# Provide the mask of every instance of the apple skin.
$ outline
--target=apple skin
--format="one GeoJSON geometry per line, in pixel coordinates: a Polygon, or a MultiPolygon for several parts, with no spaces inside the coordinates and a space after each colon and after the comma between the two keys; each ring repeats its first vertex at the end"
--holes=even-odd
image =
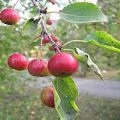
{"type": "MultiPolygon", "coordinates": [[[[43,40],[42,41],[42,45],[46,45],[45,44],[50,42],[48,36],[44,36],[43,40]]],[[[50,35],[54,42],[57,42],[59,40],[57,36],[56,38],[56,36],[51,34],[52,35],[50,35]]]]}
{"type": "Polygon", "coordinates": [[[47,19],[46,24],[51,25],[52,25],[54,21],[50,19],[47,19]]]}
{"type": "Polygon", "coordinates": [[[47,0],[53,4],[55,4],[56,0],[47,0]]]}
{"type": "Polygon", "coordinates": [[[47,64],[48,66],[48,61],[40,59],[33,59],[33,60],[29,62],[28,67],[28,72],[33,76],[43,77],[51,75],[50,74],[49,70],[48,72],[48,68],[47,64]]]}
{"type": "Polygon", "coordinates": [[[15,10],[11,8],[7,8],[3,10],[2,10],[0,14],[0,20],[4,23],[8,25],[13,25],[17,23],[19,21],[20,17],[16,10],[15,10]]]}
{"type": "Polygon", "coordinates": [[[27,68],[29,61],[24,55],[17,53],[15,53],[11,55],[8,57],[8,63],[9,67],[13,69],[21,71],[19,70],[25,70],[27,68]]]}
{"type": "Polygon", "coordinates": [[[78,69],[78,61],[70,54],[65,52],[62,52],[58,53],[51,57],[49,61],[48,62],[48,69],[50,73],[54,76],[59,77],[66,77],[71,75],[75,73],[78,69]]]}
{"type": "Polygon", "coordinates": [[[54,91],[53,87],[49,87],[44,89],[43,89],[41,93],[41,100],[43,104],[49,107],[54,108],[55,108],[54,99],[54,91]]]}

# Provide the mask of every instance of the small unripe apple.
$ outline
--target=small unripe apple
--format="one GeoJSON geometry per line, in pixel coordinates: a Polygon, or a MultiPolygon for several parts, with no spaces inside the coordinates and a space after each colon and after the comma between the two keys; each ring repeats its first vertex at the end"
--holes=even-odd
{"type": "Polygon", "coordinates": [[[0,14],[0,20],[4,23],[8,25],[13,25],[17,23],[19,21],[20,17],[17,11],[11,8],[7,8],[3,10],[2,10],[0,14]]]}
{"type": "Polygon", "coordinates": [[[53,4],[55,4],[56,0],[47,0],[53,4]]]}
{"type": "Polygon", "coordinates": [[[54,108],[55,108],[54,99],[54,91],[53,87],[49,87],[44,89],[43,89],[41,93],[41,100],[43,104],[49,107],[54,108]]]}
{"type": "Polygon", "coordinates": [[[8,64],[10,68],[17,70],[23,70],[27,68],[29,62],[27,58],[23,55],[18,53],[15,53],[11,55],[8,57],[8,64]]]}
{"type": "MultiPolygon", "coordinates": [[[[60,50],[62,47],[61,43],[58,41],[57,40],[56,45],[57,45],[60,50]]],[[[49,49],[49,50],[54,51],[55,51],[55,50],[54,46],[50,46],[49,49]]]]}
{"type": "MultiPolygon", "coordinates": [[[[42,45],[46,45],[45,44],[50,42],[50,41],[47,35],[45,36],[44,37],[42,41],[42,45]]],[[[50,35],[54,42],[57,42],[58,41],[58,37],[57,37],[54,35],[50,35]]]]}
{"type": "Polygon", "coordinates": [[[32,59],[34,60],[30,61],[28,65],[28,69],[29,73],[33,76],[44,77],[50,75],[49,70],[48,72],[48,68],[47,64],[48,66],[48,61],[40,59],[32,59]]]}
{"type": "Polygon", "coordinates": [[[78,61],[70,54],[65,52],[61,52],[59,53],[58,53],[51,57],[51,58],[48,62],[48,67],[49,71],[53,76],[60,77],[65,77],[69,76],[73,74],[77,71],[78,67],[78,61]]]}

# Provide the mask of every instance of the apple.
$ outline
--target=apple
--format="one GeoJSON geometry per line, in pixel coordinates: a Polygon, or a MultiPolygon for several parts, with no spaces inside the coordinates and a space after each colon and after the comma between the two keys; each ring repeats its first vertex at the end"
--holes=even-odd
{"type": "MultiPolygon", "coordinates": [[[[45,44],[50,42],[50,41],[47,35],[45,36],[44,37],[42,41],[42,45],[46,45],[45,44]]],[[[59,40],[57,36],[56,38],[56,36],[52,34],[50,35],[54,42],[57,42],[59,40]]]]}
{"type": "Polygon", "coordinates": [[[17,11],[11,8],[7,8],[3,10],[2,10],[0,14],[0,20],[4,23],[8,25],[13,25],[17,23],[19,21],[20,17],[17,11]]]}
{"type": "Polygon", "coordinates": [[[56,0],[47,0],[53,4],[55,4],[56,0]]]}
{"type": "Polygon", "coordinates": [[[48,70],[48,66],[46,65],[48,65],[48,61],[41,59],[33,59],[33,60],[29,62],[28,67],[28,71],[32,76],[36,76],[41,77],[49,76],[50,74],[48,70]]]}
{"type": "Polygon", "coordinates": [[[56,54],[52,56],[48,62],[48,69],[50,73],[54,76],[59,77],[65,77],[69,76],[73,74],[77,71],[78,67],[78,62],[71,54],[64,52],[59,52],[61,53],[56,53],[56,54]]]}
{"type": "Polygon", "coordinates": [[[53,87],[49,87],[44,89],[43,89],[41,93],[41,100],[43,104],[49,107],[54,108],[55,108],[54,99],[54,91],[53,87]]]}
{"type": "Polygon", "coordinates": [[[15,53],[11,55],[8,57],[8,64],[10,68],[17,70],[23,70],[27,68],[29,62],[27,58],[23,55],[19,53],[15,53]]]}
{"type": "Polygon", "coordinates": [[[46,23],[49,25],[52,25],[54,21],[50,19],[47,19],[46,23]]]}

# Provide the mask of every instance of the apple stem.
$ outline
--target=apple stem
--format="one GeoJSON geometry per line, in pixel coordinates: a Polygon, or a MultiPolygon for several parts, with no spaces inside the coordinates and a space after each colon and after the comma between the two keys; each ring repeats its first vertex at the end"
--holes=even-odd
{"type": "Polygon", "coordinates": [[[69,44],[78,42],[79,43],[86,43],[88,41],[80,40],[72,40],[70,41],[69,41],[62,45],[64,47],[68,45],[69,44]]]}
{"type": "Polygon", "coordinates": [[[17,0],[14,5],[13,8],[14,10],[15,7],[19,1],[20,0],[17,0]]]}
{"type": "Polygon", "coordinates": [[[54,11],[49,11],[51,12],[47,12],[47,14],[55,13],[60,14],[60,12],[54,11]]]}
{"type": "Polygon", "coordinates": [[[49,40],[52,44],[56,51],[56,52],[60,53],[60,50],[58,46],[53,40],[49,33],[47,31],[45,24],[43,20],[41,20],[41,23],[42,33],[48,36],[49,40]]]}
{"type": "Polygon", "coordinates": [[[43,54],[42,43],[43,36],[41,36],[40,47],[40,59],[44,58],[43,57],[43,54]]]}

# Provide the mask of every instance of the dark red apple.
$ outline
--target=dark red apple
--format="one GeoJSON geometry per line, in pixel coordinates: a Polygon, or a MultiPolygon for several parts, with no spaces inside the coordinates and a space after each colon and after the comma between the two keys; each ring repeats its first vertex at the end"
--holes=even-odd
{"type": "Polygon", "coordinates": [[[77,71],[78,67],[78,61],[70,54],[65,52],[61,52],[59,53],[58,53],[51,57],[51,58],[48,62],[48,69],[50,73],[54,76],[59,77],[65,77],[69,76],[73,74],[77,71]]]}
{"type": "Polygon", "coordinates": [[[18,53],[15,53],[11,55],[8,57],[8,64],[10,68],[17,70],[23,70],[27,68],[29,62],[27,58],[23,55],[18,53]]]}
{"type": "Polygon", "coordinates": [[[53,87],[49,87],[44,89],[43,89],[41,93],[41,100],[43,104],[49,107],[54,108],[55,108],[54,99],[54,91],[53,87]]]}
{"type": "Polygon", "coordinates": [[[28,69],[29,73],[33,76],[44,77],[50,75],[49,70],[48,72],[48,68],[47,64],[48,66],[48,61],[40,59],[32,59],[34,60],[30,61],[28,65],[28,69]]]}
{"type": "MultiPolygon", "coordinates": [[[[56,45],[57,45],[60,50],[62,47],[61,43],[58,41],[57,40],[56,45]]],[[[50,45],[49,50],[54,51],[55,51],[55,49],[52,45],[51,47],[50,45]]]]}
{"type": "Polygon", "coordinates": [[[8,25],[13,25],[17,23],[19,21],[20,17],[17,11],[11,8],[7,8],[3,10],[2,10],[0,14],[0,20],[4,23],[8,25]]]}
{"type": "MultiPolygon", "coordinates": [[[[45,36],[44,37],[42,41],[42,45],[46,45],[45,44],[50,42],[48,36],[47,35],[45,36]]],[[[59,40],[58,37],[57,37],[54,35],[50,35],[54,42],[57,42],[59,40]]]]}

